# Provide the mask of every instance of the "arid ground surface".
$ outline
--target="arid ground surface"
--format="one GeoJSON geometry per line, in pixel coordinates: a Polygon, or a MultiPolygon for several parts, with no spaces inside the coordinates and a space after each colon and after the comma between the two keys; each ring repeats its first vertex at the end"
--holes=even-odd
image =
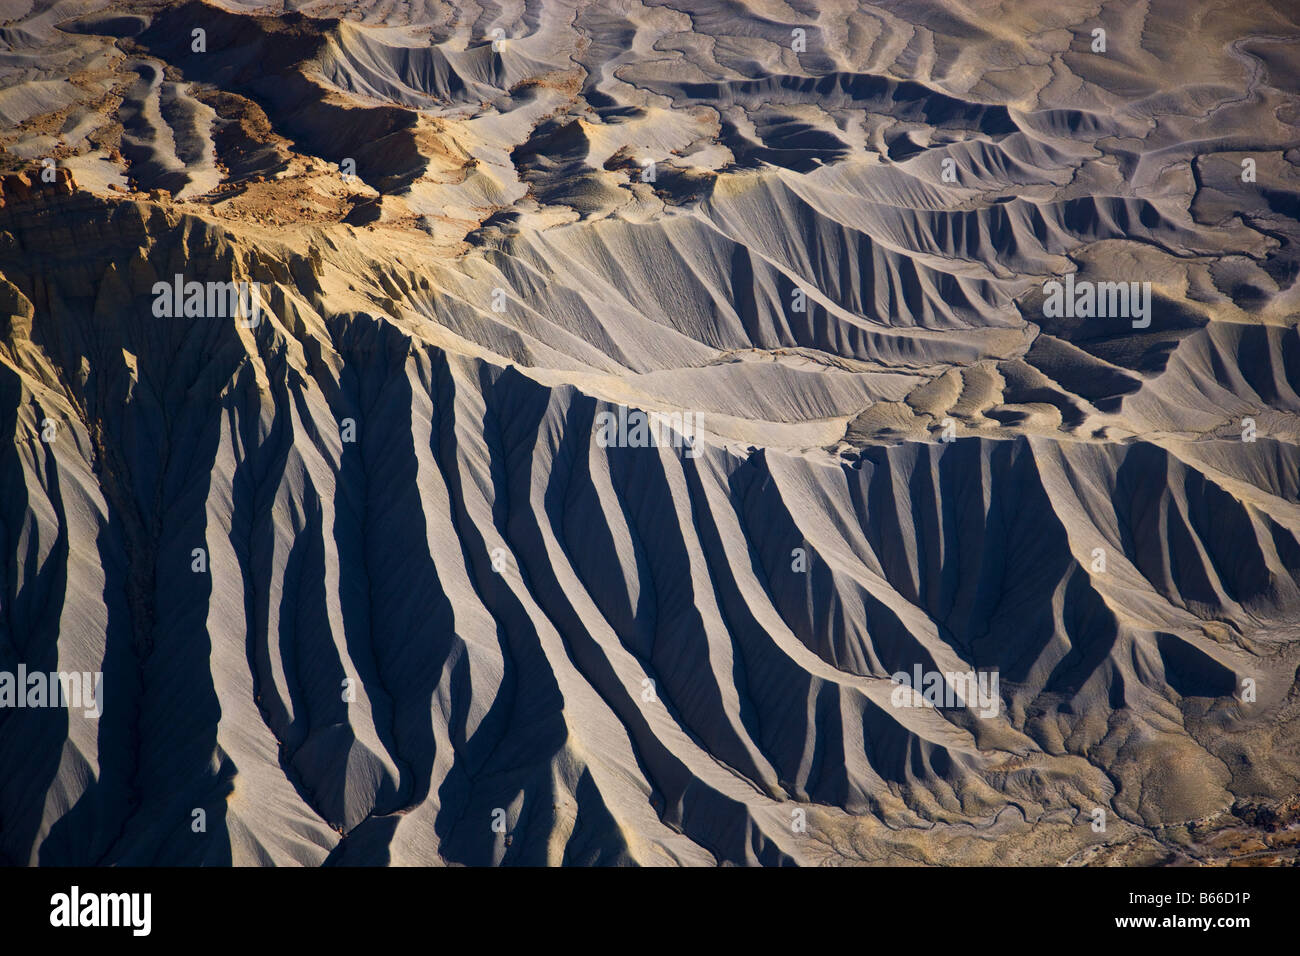
{"type": "Polygon", "coordinates": [[[11,864],[1293,864],[1300,842],[1300,7],[1288,2],[611,0],[275,2],[0,1],[0,672],[100,674],[99,715],[0,696],[0,862],[11,864]],[[990,696],[952,700],[952,675],[994,679],[990,696]],[[248,283],[257,311],[222,309],[226,283],[248,283]],[[896,675],[942,675],[938,704],[896,675]]]}

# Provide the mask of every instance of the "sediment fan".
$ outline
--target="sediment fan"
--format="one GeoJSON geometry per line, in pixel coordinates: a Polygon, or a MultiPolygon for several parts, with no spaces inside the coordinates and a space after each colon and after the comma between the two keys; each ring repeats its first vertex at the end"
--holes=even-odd
{"type": "Polygon", "coordinates": [[[1300,818],[1300,572],[1299,11],[1290,3],[1016,3],[408,2],[206,3],[11,0],[0,8],[0,324],[0,673],[99,675],[98,716],[0,694],[0,862],[19,864],[1153,863],[1294,857],[1285,827],[1300,818]],[[1087,310],[1048,299],[1069,274],[1069,290],[1102,289],[1087,310]]]}

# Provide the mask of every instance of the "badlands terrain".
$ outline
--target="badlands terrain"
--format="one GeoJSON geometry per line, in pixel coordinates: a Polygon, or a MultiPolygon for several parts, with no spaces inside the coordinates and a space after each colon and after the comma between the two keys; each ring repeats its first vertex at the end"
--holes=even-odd
{"type": "Polygon", "coordinates": [[[1300,7],[1286,1],[449,0],[0,0],[0,672],[102,674],[99,713],[0,698],[0,862],[12,865],[1292,864],[1300,844],[1300,7]],[[936,705],[896,675],[948,674],[936,705]],[[990,678],[992,692],[953,700],[951,674],[990,678]],[[251,291],[253,311],[221,307],[227,282],[251,291]]]}

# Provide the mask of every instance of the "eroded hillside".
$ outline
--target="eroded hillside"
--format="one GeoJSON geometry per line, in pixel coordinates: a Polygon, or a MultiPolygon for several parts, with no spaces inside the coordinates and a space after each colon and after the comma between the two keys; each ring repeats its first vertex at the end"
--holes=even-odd
{"type": "Polygon", "coordinates": [[[1299,18],[1287,4],[857,3],[309,2],[302,5],[18,0],[0,10],[0,142],[6,167],[0,217],[0,671],[103,673],[102,715],[51,707],[0,708],[0,861],[19,864],[1134,863],[1294,861],[1300,770],[1300,290],[1299,18]],[[899,693],[898,673],[997,675],[995,695],[933,706],[899,693]],[[223,306],[226,283],[250,289],[256,315],[223,306]],[[1050,301],[1065,279],[1097,298],[1050,301]]]}

